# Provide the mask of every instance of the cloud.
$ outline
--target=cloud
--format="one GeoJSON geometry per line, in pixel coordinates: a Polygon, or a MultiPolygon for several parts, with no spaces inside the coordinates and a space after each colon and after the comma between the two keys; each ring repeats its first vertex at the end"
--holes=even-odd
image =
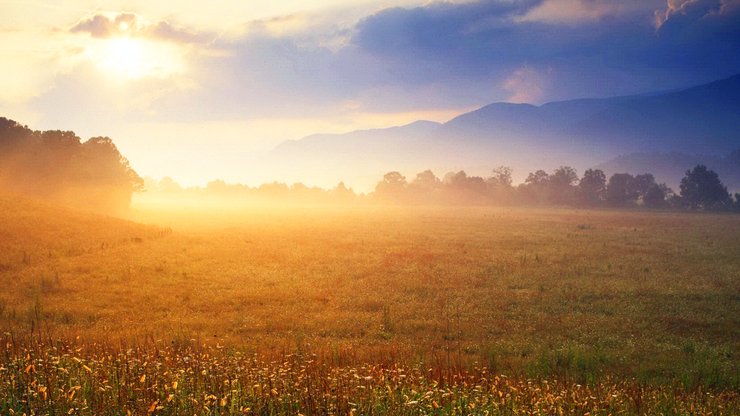
{"type": "Polygon", "coordinates": [[[95,38],[134,37],[138,37],[169,41],[180,43],[201,43],[213,39],[212,35],[199,33],[187,29],[176,27],[166,21],[151,22],[134,13],[121,12],[119,13],[99,13],[85,18],[76,23],[69,31],[73,33],[86,33],[95,38]]]}
{"type": "Polygon", "coordinates": [[[637,11],[654,8],[655,1],[637,0],[622,0],[618,1],[608,0],[546,0],[530,9],[522,16],[516,19],[520,22],[541,22],[561,24],[576,24],[586,22],[595,22],[605,18],[618,16],[637,11]]]}
{"type": "Polygon", "coordinates": [[[511,91],[504,88],[512,73],[523,67],[552,68],[552,81],[542,94],[544,100],[589,96],[617,95],[680,87],[721,78],[740,72],[740,32],[739,0],[690,0],[692,13],[681,14],[671,8],[668,21],[657,34],[653,22],[655,10],[666,8],[666,0],[623,1],[589,0],[567,0],[513,1],[479,1],[462,4],[435,3],[423,7],[386,9],[365,18],[356,26],[351,43],[361,52],[371,55],[389,67],[385,82],[408,85],[459,85],[462,89],[486,91],[492,100],[513,96],[511,91]]]}
{"type": "MultiPolygon", "coordinates": [[[[212,37],[207,44],[187,46],[187,84],[178,80],[178,87],[159,86],[145,105],[163,122],[274,118],[342,117],[353,112],[389,114],[469,108],[497,101],[541,102],[582,97],[621,95],[682,87],[725,77],[740,71],[740,36],[726,36],[738,32],[735,1],[714,1],[715,6],[690,14],[691,7],[675,8],[658,31],[654,25],[654,11],[670,8],[666,1],[620,2],[618,7],[603,0],[563,0],[560,15],[544,19],[540,13],[552,4],[551,0],[486,0],[456,3],[432,3],[419,7],[382,9],[356,20],[296,14],[246,23],[241,37],[212,37]]],[[[104,39],[125,35],[190,42],[206,37],[202,34],[165,21],[149,21],[134,13],[98,14],[80,20],[71,31],[104,39]]],[[[68,95],[85,84],[81,82],[55,91],[68,95]]],[[[42,96],[36,102],[40,105],[51,98],[42,96]]],[[[141,116],[128,108],[134,119],[141,116]]]]}
{"type": "MultiPolygon", "coordinates": [[[[190,59],[188,73],[192,80],[191,87],[159,96],[152,106],[166,120],[284,117],[319,117],[356,111],[387,113],[471,107],[497,101],[539,102],[588,96],[607,96],[681,87],[716,79],[740,70],[740,58],[730,52],[739,41],[723,39],[720,33],[729,31],[726,16],[730,2],[717,0],[712,16],[690,14],[683,21],[676,10],[657,34],[653,22],[654,10],[667,8],[665,0],[624,1],[586,0],[483,0],[453,3],[432,3],[419,7],[383,9],[354,21],[329,14],[321,15],[295,13],[247,23],[241,37],[215,38],[190,59]],[[696,24],[702,25],[701,36],[691,33],[696,24]],[[357,103],[355,111],[346,107],[347,102],[357,103]]],[[[203,35],[163,21],[151,22],[134,13],[98,14],[83,19],[71,30],[96,37],[137,36],[193,42],[203,35]]]]}
{"type": "Polygon", "coordinates": [[[656,29],[660,29],[665,23],[672,19],[687,21],[695,21],[704,19],[721,18],[732,15],[736,15],[740,9],[740,0],[667,0],[665,8],[656,10],[654,14],[654,21],[656,29]]]}
{"type": "Polygon", "coordinates": [[[710,3],[715,3],[713,2],[703,2],[699,0],[667,0],[667,4],[664,10],[655,10],[655,23],[656,29],[659,29],[667,20],[676,15],[686,15],[690,9],[692,9],[698,6],[702,7],[710,3]]]}
{"type": "Polygon", "coordinates": [[[516,70],[502,83],[502,87],[512,94],[507,101],[515,103],[539,103],[545,95],[548,87],[549,81],[550,70],[540,72],[529,66],[525,66],[516,70]]]}

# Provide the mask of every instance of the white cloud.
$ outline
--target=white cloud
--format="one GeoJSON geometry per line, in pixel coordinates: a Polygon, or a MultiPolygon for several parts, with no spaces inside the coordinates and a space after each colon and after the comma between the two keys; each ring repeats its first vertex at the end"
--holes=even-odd
{"type": "Polygon", "coordinates": [[[550,81],[550,70],[538,71],[530,66],[523,66],[512,73],[502,84],[502,88],[511,93],[508,99],[509,102],[518,103],[540,103],[547,94],[550,81]]]}

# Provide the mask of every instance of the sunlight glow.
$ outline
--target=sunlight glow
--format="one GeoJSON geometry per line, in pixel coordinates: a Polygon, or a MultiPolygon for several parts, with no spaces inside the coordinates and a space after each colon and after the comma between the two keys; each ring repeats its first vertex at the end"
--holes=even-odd
{"type": "Polygon", "coordinates": [[[184,66],[182,57],[174,46],[153,41],[124,37],[97,41],[91,51],[91,59],[100,70],[119,80],[131,80],[149,77],[158,78],[164,78],[183,71],[184,66]]]}

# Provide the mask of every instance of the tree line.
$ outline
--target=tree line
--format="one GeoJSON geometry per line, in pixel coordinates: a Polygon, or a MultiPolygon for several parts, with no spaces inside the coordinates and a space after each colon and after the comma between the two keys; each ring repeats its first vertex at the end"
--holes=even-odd
{"type": "Polygon", "coordinates": [[[686,171],[680,183],[680,191],[676,193],[664,183],[658,183],[653,175],[649,173],[634,175],[627,173],[617,173],[608,178],[601,169],[587,169],[581,178],[571,166],[562,166],[550,173],[540,170],[530,173],[523,183],[514,187],[511,168],[504,166],[493,169],[490,177],[470,176],[463,171],[447,173],[441,180],[430,170],[420,172],[410,181],[397,171],[387,173],[374,189],[373,197],[386,202],[425,204],[449,203],[454,204],[496,204],[555,205],[581,207],[641,207],[659,209],[674,208],[679,209],[740,211],[740,194],[731,195],[716,173],[702,164],[686,171]]]}
{"type": "Polygon", "coordinates": [[[740,194],[731,195],[715,172],[700,164],[687,171],[680,184],[680,192],[675,192],[663,183],[658,183],[651,173],[639,174],[617,173],[608,178],[601,169],[587,169],[581,178],[573,167],[562,166],[550,173],[540,170],[530,173],[524,182],[515,186],[512,179],[512,169],[505,166],[494,168],[489,177],[469,176],[463,171],[448,173],[439,179],[431,170],[422,171],[409,181],[398,171],[386,173],[371,194],[358,194],[340,182],[335,188],[326,190],[297,183],[290,186],[277,182],[264,184],[256,188],[214,180],[206,188],[183,189],[169,178],[144,185],[144,180],[137,174],[108,137],[94,137],[84,142],[73,132],[57,130],[35,131],[12,120],[0,117],[0,189],[58,201],[79,207],[109,211],[127,208],[133,193],[143,191],[174,193],[184,192],[200,197],[209,195],[330,203],[372,202],[414,204],[453,204],[554,205],[584,207],[626,207],[671,208],[703,210],[740,210],[740,194]]]}
{"type": "Polygon", "coordinates": [[[146,179],[146,191],[171,197],[179,195],[197,198],[213,197],[275,203],[288,202],[327,204],[346,203],[374,203],[448,205],[519,205],[568,206],[589,208],[604,207],[640,207],[656,209],[735,210],[740,211],[740,194],[730,195],[717,174],[703,165],[698,165],[686,172],[677,194],[664,183],[658,183],[651,173],[635,175],[627,173],[617,173],[608,178],[601,169],[587,169],[581,178],[573,167],[563,166],[550,173],[540,170],[530,173],[522,184],[513,185],[512,168],[503,166],[493,169],[490,177],[470,176],[463,171],[446,173],[441,179],[430,170],[420,172],[411,181],[397,171],[386,173],[371,193],[357,194],[342,182],[330,189],[307,186],[301,183],[287,184],[279,182],[266,183],[256,187],[239,184],[230,184],[220,180],[213,181],[204,187],[183,188],[168,176],[160,180],[146,179]]]}
{"type": "Polygon", "coordinates": [[[84,142],[72,131],[51,130],[47,131],[35,131],[10,119],[0,117],[0,189],[11,192],[48,199],[87,209],[110,211],[128,208],[132,193],[143,189],[143,181],[117,149],[112,140],[107,137],[94,137],[84,142]]]}

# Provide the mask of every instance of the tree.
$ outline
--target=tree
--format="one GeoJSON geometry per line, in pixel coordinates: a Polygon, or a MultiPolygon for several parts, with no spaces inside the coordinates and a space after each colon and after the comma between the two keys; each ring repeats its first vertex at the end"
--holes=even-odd
{"type": "Polygon", "coordinates": [[[46,145],[51,147],[64,148],[73,148],[81,143],[81,140],[73,131],[50,130],[41,133],[42,142],[46,145]]]}
{"type": "MultiPolygon", "coordinates": [[[[289,195],[289,188],[287,184],[275,181],[270,183],[265,183],[259,186],[256,191],[259,195],[267,197],[284,197],[289,195]]],[[[233,189],[233,185],[227,185],[228,189],[233,189]]]]}
{"type": "Polygon", "coordinates": [[[345,186],[344,182],[339,182],[335,188],[330,191],[330,193],[335,200],[344,201],[349,201],[355,199],[355,194],[353,190],[345,186]]]}
{"type": "Polygon", "coordinates": [[[578,186],[578,195],[580,202],[586,205],[597,205],[604,201],[606,197],[606,177],[603,171],[598,169],[589,169],[584,172],[584,175],[581,179],[578,186]]]}
{"type": "Polygon", "coordinates": [[[635,176],[633,182],[634,190],[637,195],[638,199],[644,199],[646,195],[650,189],[657,185],[655,179],[653,175],[649,173],[639,175],[635,176]]]}
{"type": "Polygon", "coordinates": [[[703,165],[698,165],[692,169],[687,171],[685,177],[681,180],[680,187],[680,194],[684,205],[692,209],[716,209],[728,206],[730,202],[730,196],[726,188],[721,182],[717,173],[709,169],[703,165]]]}
{"type": "Polygon", "coordinates": [[[26,126],[23,126],[12,120],[0,116],[0,160],[29,138],[34,136],[34,132],[26,126]]]}
{"type": "Polygon", "coordinates": [[[450,202],[457,203],[480,203],[488,198],[487,187],[486,181],[482,177],[476,176],[469,176],[463,171],[450,172],[445,175],[443,183],[446,196],[450,202]]]}
{"type": "Polygon", "coordinates": [[[407,185],[406,178],[397,171],[393,171],[385,174],[382,181],[377,184],[375,190],[376,195],[382,198],[392,200],[399,200],[403,198],[407,185]]]}
{"type": "Polygon", "coordinates": [[[537,170],[537,171],[529,173],[523,184],[518,187],[521,197],[527,202],[541,204],[547,202],[549,199],[549,186],[550,176],[543,170],[537,170]]]}
{"type": "Polygon", "coordinates": [[[164,176],[158,183],[158,191],[163,192],[170,193],[174,193],[182,191],[182,186],[169,176],[164,176]]]}
{"type": "Polygon", "coordinates": [[[633,176],[627,173],[619,173],[611,176],[608,183],[606,191],[606,200],[610,205],[619,206],[624,206],[634,204],[637,199],[638,195],[635,189],[634,178],[633,176]]]}
{"type": "Polygon", "coordinates": [[[650,187],[645,193],[643,197],[643,203],[645,207],[652,208],[663,208],[668,205],[667,201],[667,197],[672,194],[673,191],[664,183],[660,184],[653,183],[650,187]]]}
{"type": "Polygon", "coordinates": [[[549,175],[543,170],[538,170],[529,174],[525,180],[525,184],[527,185],[542,186],[546,186],[549,181],[549,175]]]}
{"type": "Polygon", "coordinates": [[[410,183],[408,187],[409,195],[415,203],[427,202],[431,202],[438,198],[442,183],[431,170],[425,170],[425,171],[418,173],[414,179],[410,183]]]}
{"type": "MultiPolygon", "coordinates": [[[[143,180],[131,167],[129,162],[119,151],[111,139],[107,137],[93,137],[81,145],[84,152],[84,168],[88,170],[86,179],[90,182],[96,181],[101,183],[103,182],[117,187],[130,193],[143,190],[143,180]]],[[[67,140],[71,141],[75,139],[67,137],[67,140]]]]}
{"type": "Polygon", "coordinates": [[[49,199],[70,205],[103,210],[108,212],[124,209],[128,206],[132,193],[143,190],[143,181],[117,149],[109,137],[94,137],[83,143],[73,131],[52,130],[40,132],[31,130],[9,119],[0,118],[0,187],[25,194],[49,199]]]}
{"type": "Polygon", "coordinates": [[[491,178],[486,179],[488,183],[495,188],[511,188],[513,180],[512,179],[512,168],[507,166],[499,166],[493,169],[491,178]]]}
{"type": "Polygon", "coordinates": [[[410,185],[420,190],[429,192],[437,188],[441,185],[441,182],[431,170],[425,170],[425,171],[418,173],[410,185]]]}
{"type": "Polygon", "coordinates": [[[561,166],[552,173],[549,178],[550,196],[551,202],[562,204],[567,204],[573,202],[575,195],[575,186],[578,182],[578,176],[576,170],[569,166],[561,166]]]}
{"type": "Polygon", "coordinates": [[[507,203],[511,201],[514,189],[512,186],[513,181],[512,176],[512,168],[505,166],[498,166],[492,170],[492,176],[486,179],[486,183],[488,190],[489,196],[493,198],[500,203],[507,203]]]}

